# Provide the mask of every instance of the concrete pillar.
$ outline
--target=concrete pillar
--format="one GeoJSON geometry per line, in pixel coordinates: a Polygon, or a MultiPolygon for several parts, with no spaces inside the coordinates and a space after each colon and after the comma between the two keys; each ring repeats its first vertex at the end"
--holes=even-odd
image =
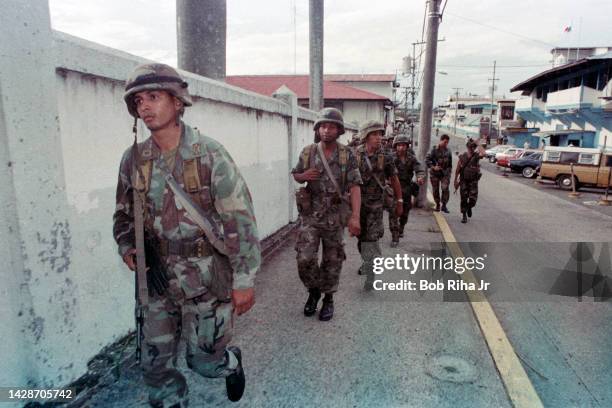
{"type": "Polygon", "coordinates": [[[223,81],[226,75],[226,21],[227,13],[226,0],[177,0],[176,6],[177,26],[178,58],[178,68],[210,78],[223,81]]]}
{"type": "Polygon", "coordinates": [[[310,83],[309,106],[311,110],[318,111],[324,107],[323,78],[324,32],[324,0],[309,0],[309,41],[310,45],[309,49],[310,67],[310,83]]]}
{"type": "MultiPolygon", "coordinates": [[[[299,108],[297,95],[283,84],[272,96],[286,103],[291,108],[291,117],[289,121],[288,144],[287,154],[288,160],[288,172],[290,173],[296,161],[299,152],[296,151],[297,147],[298,119],[298,112],[299,108]]],[[[288,192],[289,196],[288,205],[289,222],[294,222],[297,218],[297,210],[295,200],[293,199],[295,190],[295,184],[292,176],[290,176],[288,182],[288,192]]]]}
{"type": "Polygon", "coordinates": [[[57,379],[64,345],[54,320],[44,318],[59,305],[53,305],[51,294],[65,280],[71,253],[71,235],[68,223],[56,91],[56,81],[51,26],[47,0],[3,0],[0,16],[0,255],[3,265],[0,269],[0,296],[1,318],[4,326],[0,333],[0,359],[2,366],[0,373],[0,384],[30,387],[53,384],[57,379]]]}

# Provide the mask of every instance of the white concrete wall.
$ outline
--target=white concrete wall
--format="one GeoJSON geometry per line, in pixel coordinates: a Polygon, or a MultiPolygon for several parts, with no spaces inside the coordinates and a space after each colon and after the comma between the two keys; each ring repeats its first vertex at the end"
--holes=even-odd
{"type": "Polygon", "coordinates": [[[368,120],[373,120],[384,121],[384,106],[382,101],[345,101],[343,115],[346,123],[352,123],[356,122],[361,125],[363,123],[368,120]]]}
{"type": "Polygon", "coordinates": [[[394,100],[394,89],[391,82],[379,82],[357,81],[338,81],[338,83],[353,87],[359,89],[379,95],[387,97],[390,101],[394,100]]]}
{"type": "MultiPolygon", "coordinates": [[[[118,256],[112,234],[112,218],[118,166],[122,153],[132,142],[131,121],[122,99],[124,78],[143,59],[50,30],[47,5],[43,0],[23,7],[35,7],[35,14],[24,23],[22,1],[10,0],[13,12],[0,17],[0,33],[14,32],[35,40],[4,42],[0,54],[0,159],[3,164],[0,182],[0,255],[7,261],[1,270],[0,309],[4,326],[0,340],[0,384],[19,386],[61,386],[85,373],[87,361],[102,348],[133,329],[133,274],[126,269],[118,256]]],[[[262,96],[184,72],[195,102],[187,111],[185,120],[225,145],[241,169],[252,193],[261,239],[297,218],[289,170],[296,164],[300,149],[312,141],[315,113],[272,98],[262,96]]],[[[145,129],[139,125],[140,140],[145,136],[145,129]]]]}

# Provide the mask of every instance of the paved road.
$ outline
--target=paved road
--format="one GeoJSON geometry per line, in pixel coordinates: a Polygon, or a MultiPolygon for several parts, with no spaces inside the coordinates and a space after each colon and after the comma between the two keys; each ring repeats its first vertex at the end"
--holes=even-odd
{"type": "MultiPolygon", "coordinates": [[[[306,318],[301,311],[307,294],[297,277],[293,239],[265,264],[257,280],[257,306],[245,317],[238,318],[235,341],[244,351],[248,386],[244,399],[235,405],[225,398],[224,380],[205,380],[191,373],[180,363],[188,376],[192,406],[239,407],[503,407],[511,406],[468,303],[442,303],[440,293],[384,294],[379,292],[366,294],[362,288],[364,278],[356,273],[360,263],[354,238],[347,238],[347,258],[341,279],[340,290],[336,297],[336,314],[331,322],[319,322],[316,317],[306,318]]],[[[397,253],[421,254],[429,252],[432,243],[439,243],[442,237],[430,213],[416,211],[411,215],[410,232],[397,249],[388,248],[388,235],[384,240],[384,254],[390,256],[397,253]]],[[[89,404],[93,407],[118,407],[135,406],[145,402],[138,373],[133,370],[124,370],[121,380],[100,391],[89,404]]],[[[401,279],[403,272],[389,272],[386,281],[401,279]]]]}
{"type": "MultiPolygon", "coordinates": [[[[576,297],[551,295],[547,292],[562,293],[559,287],[566,283],[565,293],[576,289],[576,262],[572,261],[571,250],[573,242],[594,242],[593,248],[594,262],[585,263],[584,271],[592,274],[599,260],[600,272],[612,282],[609,251],[612,234],[612,217],[591,207],[575,202],[548,189],[534,188],[533,185],[500,176],[497,170],[489,171],[485,165],[484,174],[480,184],[478,205],[469,224],[460,224],[459,195],[453,196],[449,207],[451,213],[445,216],[458,241],[463,242],[464,252],[476,254],[488,253],[486,276],[499,291],[490,295],[494,309],[524,365],[545,406],[612,406],[612,302],[594,302],[593,290],[579,301],[576,297]]],[[[583,279],[583,290],[589,285],[588,279],[583,279]]]]}

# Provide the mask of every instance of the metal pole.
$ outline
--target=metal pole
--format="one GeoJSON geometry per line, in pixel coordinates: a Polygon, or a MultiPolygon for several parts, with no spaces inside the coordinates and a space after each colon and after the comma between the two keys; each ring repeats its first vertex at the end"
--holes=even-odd
{"type": "Polygon", "coordinates": [[[455,103],[455,108],[454,123],[453,136],[455,136],[456,138],[457,122],[458,110],[458,106],[459,90],[463,89],[461,88],[452,88],[456,90],[455,103]]]}
{"type": "Polygon", "coordinates": [[[224,80],[226,75],[226,23],[227,13],[226,0],[176,0],[178,68],[214,79],[224,80]]]}
{"type": "Polygon", "coordinates": [[[311,110],[318,111],[324,107],[323,80],[324,25],[324,0],[309,0],[309,31],[310,53],[310,91],[309,106],[311,110]]]}
{"type": "Polygon", "coordinates": [[[492,83],[491,90],[491,109],[489,127],[488,134],[490,138],[492,131],[493,108],[494,101],[495,81],[498,79],[495,77],[496,69],[496,61],[494,61],[493,72],[493,78],[491,79],[492,83]]]}
{"type": "MultiPolygon", "coordinates": [[[[437,51],[438,39],[438,29],[441,18],[440,11],[440,4],[441,0],[430,0],[431,8],[428,16],[426,53],[425,58],[423,83],[422,98],[420,117],[419,147],[418,154],[419,159],[422,163],[430,147],[431,140],[432,120],[432,115],[435,81],[435,75],[437,51]]],[[[425,188],[420,189],[418,197],[418,207],[425,207],[427,200],[427,184],[424,184],[425,188]]]]}

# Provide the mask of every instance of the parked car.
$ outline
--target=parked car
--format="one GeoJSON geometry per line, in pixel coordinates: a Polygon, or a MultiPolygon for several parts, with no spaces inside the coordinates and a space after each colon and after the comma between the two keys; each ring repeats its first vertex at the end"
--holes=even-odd
{"type": "Polygon", "coordinates": [[[528,152],[519,158],[510,160],[509,165],[512,172],[518,173],[522,173],[522,176],[526,178],[534,178],[537,174],[536,170],[540,165],[543,153],[539,152],[531,151],[533,152],[528,152]]]}
{"type": "Polygon", "coordinates": [[[517,158],[525,150],[521,148],[512,147],[514,148],[509,148],[500,153],[496,153],[496,161],[498,166],[503,167],[509,167],[509,160],[517,158]]]}
{"type": "Polygon", "coordinates": [[[485,151],[485,156],[491,163],[495,163],[496,162],[496,158],[495,157],[496,153],[500,152],[514,146],[512,145],[497,145],[485,151]]]}
{"type": "Polygon", "coordinates": [[[555,181],[559,188],[567,190],[572,189],[571,165],[573,164],[574,170],[574,178],[576,189],[582,186],[591,186],[604,188],[609,185],[610,173],[612,170],[612,149],[594,148],[567,147],[547,146],[544,151],[540,172],[540,178],[555,181]]]}

